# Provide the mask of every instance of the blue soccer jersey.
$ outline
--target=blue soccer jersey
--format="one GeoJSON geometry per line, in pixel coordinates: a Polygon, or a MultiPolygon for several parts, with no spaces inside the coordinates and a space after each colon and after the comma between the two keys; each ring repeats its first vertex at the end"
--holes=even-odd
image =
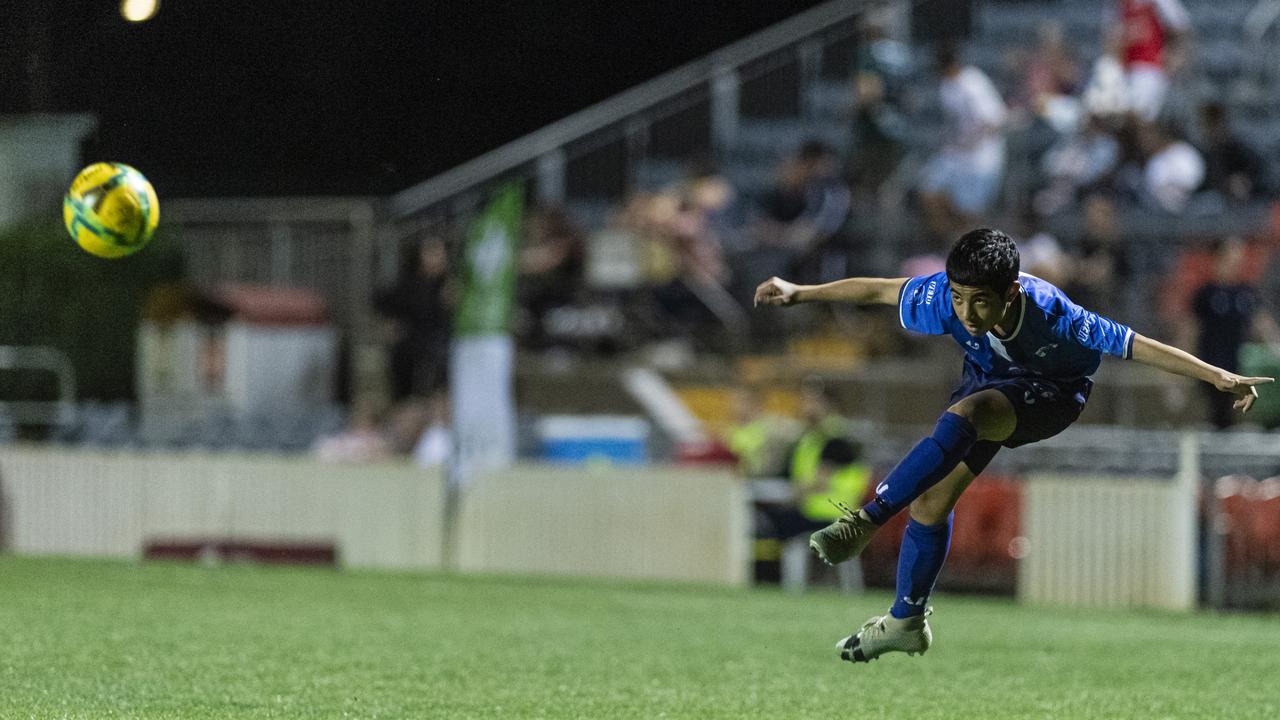
{"type": "Polygon", "coordinates": [[[1103,352],[1124,359],[1131,358],[1134,333],[1130,328],[1084,309],[1070,301],[1060,289],[1039,278],[1024,273],[1019,276],[1021,288],[1017,302],[1022,304],[1018,322],[1008,338],[998,338],[991,332],[977,338],[969,334],[955,314],[948,277],[944,271],[933,275],[912,277],[904,283],[899,296],[899,315],[902,326],[907,330],[930,335],[949,334],[963,347],[972,365],[989,379],[1039,377],[1062,381],[1086,378],[1098,370],[1103,352]]]}

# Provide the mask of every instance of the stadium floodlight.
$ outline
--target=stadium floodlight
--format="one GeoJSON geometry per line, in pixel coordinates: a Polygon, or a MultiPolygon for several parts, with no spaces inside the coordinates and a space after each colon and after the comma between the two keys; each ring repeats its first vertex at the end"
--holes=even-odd
{"type": "Polygon", "coordinates": [[[159,0],[121,0],[120,8],[121,14],[127,21],[137,23],[149,20],[158,12],[159,0]]]}

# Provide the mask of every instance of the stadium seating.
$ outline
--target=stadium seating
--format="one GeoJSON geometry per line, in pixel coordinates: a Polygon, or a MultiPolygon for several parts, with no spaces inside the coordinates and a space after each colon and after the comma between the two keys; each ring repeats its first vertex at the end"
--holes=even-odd
{"type": "Polygon", "coordinates": [[[1243,475],[1228,475],[1215,480],[1213,494],[1218,514],[1216,523],[1208,523],[1208,508],[1204,509],[1206,526],[1222,534],[1222,560],[1225,572],[1226,594],[1230,606],[1247,607],[1260,603],[1274,602],[1274,589],[1280,588],[1280,476],[1259,481],[1243,475]]]}

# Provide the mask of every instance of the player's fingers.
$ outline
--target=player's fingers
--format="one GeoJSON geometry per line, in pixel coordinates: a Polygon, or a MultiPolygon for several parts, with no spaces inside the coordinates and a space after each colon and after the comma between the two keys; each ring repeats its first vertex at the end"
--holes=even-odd
{"type": "Polygon", "coordinates": [[[1241,377],[1237,379],[1237,383],[1243,385],[1253,386],[1271,383],[1275,381],[1275,378],[1269,377],[1241,377]]]}
{"type": "Polygon", "coordinates": [[[766,301],[768,297],[779,292],[772,277],[758,286],[755,292],[754,299],[756,305],[766,301]]]}

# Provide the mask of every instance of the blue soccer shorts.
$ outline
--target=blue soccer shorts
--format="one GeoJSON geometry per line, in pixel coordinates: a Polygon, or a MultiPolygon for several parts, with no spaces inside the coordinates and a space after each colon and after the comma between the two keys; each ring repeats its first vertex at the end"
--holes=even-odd
{"type": "Polygon", "coordinates": [[[971,364],[966,361],[962,381],[950,397],[951,404],[982,390],[992,389],[1000,391],[1010,400],[1016,415],[1016,426],[1012,434],[1002,442],[981,440],[975,443],[963,461],[976,476],[984,469],[1002,446],[1012,448],[1049,438],[1063,431],[1078,419],[1090,395],[1093,384],[1089,378],[1061,381],[1037,377],[997,378],[981,378],[971,364]]]}

